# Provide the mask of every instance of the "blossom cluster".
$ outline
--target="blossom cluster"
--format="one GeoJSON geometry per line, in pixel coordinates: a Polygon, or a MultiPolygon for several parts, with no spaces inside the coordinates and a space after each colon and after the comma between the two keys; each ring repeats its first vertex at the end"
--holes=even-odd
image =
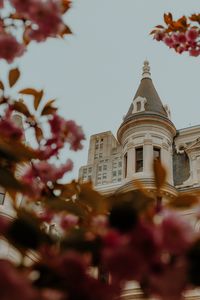
{"type": "Polygon", "coordinates": [[[155,40],[164,42],[168,47],[173,49],[180,54],[184,52],[188,52],[190,56],[196,56],[196,57],[200,55],[200,30],[199,26],[200,22],[200,14],[194,14],[186,19],[185,15],[176,21],[174,21],[171,13],[167,13],[169,14],[164,14],[164,21],[167,26],[160,25],[156,26],[154,30],[151,33],[155,40]]]}
{"type": "MultiPolygon", "coordinates": [[[[3,9],[5,4],[9,2],[10,12],[5,18],[3,13],[0,19],[0,57],[10,63],[17,57],[21,56],[25,52],[26,48],[30,41],[43,42],[49,37],[56,37],[71,33],[69,27],[64,23],[63,16],[68,10],[70,7],[70,0],[49,0],[45,1],[39,0],[1,0],[0,4],[0,8],[3,9]],[[15,33],[16,29],[18,32],[18,37],[20,32],[22,32],[21,38],[16,38],[15,33]]],[[[7,12],[8,8],[7,4],[5,11],[7,12]]]]}
{"type": "MultiPolygon", "coordinates": [[[[18,271],[8,262],[0,259],[1,294],[5,295],[3,299],[21,299],[24,289],[23,300],[42,299],[46,300],[57,299],[61,300],[69,299],[76,300],[80,298],[97,300],[114,299],[121,293],[125,283],[133,280],[139,283],[144,295],[166,300],[167,299],[182,300],[184,292],[199,285],[200,271],[196,260],[200,258],[200,236],[180,215],[170,210],[164,209],[158,214],[156,213],[151,221],[140,217],[124,230],[119,229],[121,220],[118,220],[118,229],[112,225],[112,216],[100,215],[93,216],[90,221],[90,225],[84,232],[76,216],[70,215],[65,219],[67,226],[63,226],[63,234],[60,238],[60,248],[55,248],[52,243],[43,238],[39,248],[40,259],[25,270],[18,271]],[[99,278],[95,277],[88,269],[99,266],[99,278]],[[108,278],[109,274],[110,280],[100,280],[100,278],[108,278]]],[[[0,233],[8,238],[16,231],[17,221],[5,221],[0,217],[0,233]]],[[[29,227],[29,230],[34,240],[33,228],[29,227]]],[[[21,238],[15,236],[16,240],[22,242],[21,238]]],[[[121,216],[125,218],[126,214],[121,216]]]]}
{"type": "Polygon", "coordinates": [[[200,30],[195,28],[190,28],[188,31],[184,32],[173,32],[169,33],[159,29],[154,34],[154,39],[158,41],[163,41],[169,48],[173,48],[176,52],[180,54],[184,52],[189,52],[190,57],[191,56],[199,56],[200,54],[200,30]]]}

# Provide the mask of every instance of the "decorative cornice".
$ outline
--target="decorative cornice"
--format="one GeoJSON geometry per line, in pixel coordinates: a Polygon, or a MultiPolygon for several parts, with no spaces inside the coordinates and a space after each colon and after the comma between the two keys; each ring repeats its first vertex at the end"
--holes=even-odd
{"type": "Polygon", "coordinates": [[[149,113],[141,114],[143,113],[138,113],[138,115],[135,115],[134,118],[131,118],[122,123],[118,130],[117,135],[118,140],[121,144],[121,140],[123,135],[126,130],[130,128],[136,126],[134,125],[143,124],[141,125],[147,124],[163,126],[169,130],[173,138],[176,134],[176,129],[174,125],[168,118],[155,113],[149,113]]]}

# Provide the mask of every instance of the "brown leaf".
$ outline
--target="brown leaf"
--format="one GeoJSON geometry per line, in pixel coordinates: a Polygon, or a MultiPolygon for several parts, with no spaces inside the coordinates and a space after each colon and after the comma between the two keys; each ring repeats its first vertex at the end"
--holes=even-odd
{"type": "Polygon", "coordinates": [[[20,191],[24,188],[23,187],[21,184],[14,176],[10,171],[6,169],[1,167],[0,170],[0,185],[6,189],[6,190],[11,191],[20,191]]]}
{"type": "Polygon", "coordinates": [[[162,165],[159,159],[155,160],[154,161],[153,166],[154,174],[155,184],[158,190],[159,193],[161,187],[164,185],[166,178],[166,172],[165,168],[162,165]]]}
{"type": "Polygon", "coordinates": [[[35,110],[37,110],[41,101],[41,100],[43,96],[43,90],[42,90],[38,92],[33,96],[35,97],[34,100],[34,106],[35,110]]]}
{"type": "Polygon", "coordinates": [[[2,81],[0,81],[0,89],[4,91],[5,87],[4,89],[4,85],[2,81]]]}
{"type": "Polygon", "coordinates": [[[169,201],[169,206],[179,208],[181,208],[185,209],[190,207],[198,203],[199,201],[199,197],[197,195],[191,194],[182,194],[184,195],[179,195],[179,196],[169,201]]]}
{"type": "Polygon", "coordinates": [[[38,92],[36,92],[38,91],[32,88],[25,88],[27,89],[23,89],[19,91],[20,94],[29,95],[35,96],[38,92]]]}
{"type": "Polygon", "coordinates": [[[46,206],[52,210],[55,211],[59,212],[60,211],[65,211],[76,215],[81,217],[85,216],[86,212],[82,207],[75,202],[71,201],[72,200],[67,201],[58,197],[49,197],[43,200],[43,201],[46,206]]]}
{"type": "Polygon", "coordinates": [[[20,76],[20,72],[18,68],[17,68],[10,70],[9,75],[9,84],[11,88],[16,83],[20,76]]]}
{"type": "Polygon", "coordinates": [[[155,29],[151,31],[150,34],[150,35],[155,34],[158,30],[155,29]]]}
{"type": "Polygon", "coordinates": [[[169,14],[164,14],[164,20],[167,25],[169,25],[173,22],[173,18],[171,13],[167,13],[169,14]]]}
{"type": "Polygon", "coordinates": [[[43,90],[38,91],[32,88],[25,88],[27,89],[20,90],[19,93],[21,94],[28,95],[32,95],[34,98],[34,106],[35,110],[37,110],[43,96],[43,90]]]}
{"type": "Polygon", "coordinates": [[[194,22],[198,22],[200,25],[200,13],[198,14],[192,14],[190,18],[189,19],[194,22]]]}
{"type": "Polygon", "coordinates": [[[43,132],[41,128],[37,125],[34,126],[34,127],[36,139],[37,139],[38,143],[40,143],[44,136],[43,137],[43,132]]]}
{"type": "Polygon", "coordinates": [[[37,158],[38,156],[37,152],[36,152],[31,148],[28,147],[22,143],[15,142],[17,143],[11,145],[10,140],[8,141],[1,139],[0,140],[0,157],[2,157],[10,161],[17,162],[29,161],[34,158],[37,158]]]}
{"type": "Polygon", "coordinates": [[[78,198],[81,203],[83,203],[88,206],[91,210],[92,211],[99,214],[107,212],[107,202],[104,196],[99,193],[93,189],[92,185],[89,181],[88,183],[84,183],[80,185],[80,189],[79,198],[78,198]]]}
{"type": "Polygon", "coordinates": [[[129,191],[127,192],[114,194],[110,196],[108,196],[107,201],[111,207],[120,203],[127,202],[132,204],[132,206],[137,213],[140,213],[146,211],[155,201],[153,198],[145,194],[139,190],[132,190],[134,191],[129,191]]]}
{"type": "Polygon", "coordinates": [[[48,115],[50,115],[56,112],[57,110],[58,109],[52,106],[52,105],[55,101],[55,99],[51,100],[49,100],[45,105],[41,112],[41,116],[48,115]]]}
{"type": "Polygon", "coordinates": [[[66,25],[65,26],[61,32],[60,31],[60,36],[63,37],[63,36],[68,34],[72,34],[72,32],[70,28],[66,25]]]}
{"type": "Polygon", "coordinates": [[[28,108],[24,103],[19,101],[15,101],[13,105],[15,110],[21,113],[27,117],[31,117],[31,114],[28,108]]]}
{"type": "Polygon", "coordinates": [[[161,29],[164,29],[164,26],[160,25],[158,25],[154,27],[161,29]]]}
{"type": "Polygon", "coordinates": [[[8,99],[9,98],[3,97],[1,97],[0,100],[0,105],[6,103],[7,103],[8,99]]]}
{"type": "Polygon", "coordinates": [[[67,10],[69,10],[71,6],[71,1],[69,0],[62,0],[62,11],[63,15],[67,10]]]}

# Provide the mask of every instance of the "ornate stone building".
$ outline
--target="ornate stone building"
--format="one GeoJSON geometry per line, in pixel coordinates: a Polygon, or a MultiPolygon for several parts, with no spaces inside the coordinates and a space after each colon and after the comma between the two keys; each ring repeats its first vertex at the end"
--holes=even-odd
{"type": "Polygon", "coordinates": [[[109,193],[118,190],[133,188],[134,179],[139,179],[148,187],[150,191],[153,189],[153,181],[152,164],[153,158],[160,158],[162,163],[167,170],[167,181],[163,193],[172,197],[179,192],[184,192],[200,190],[200,125],[177,130],[171,119],[170,111],[168,106],[163,104],[154,86],[151,76],[149,62],[145,60],[143,68],[142,79],[125,117],[117,132],[117,138],[109,131],[92,135],[90,141],[87,165],[81,167],[79,171],[79,178],[83,181],[92,180],[96,189],[104,193],[109,193]]]}
{"type": "MultiPolygon", "coordinates": [[[[154,158],[159,158],[167,171],[167,181],[163,189],[163,198],[169,198],[181,193],[200,191],[200,125],[177,130],[171,119],[170,111],[168,106],[163,104],[154,86],[151,76],[149,62],[145,60],[143,68],[142,78],[139,86],[127,112],[117,132],[117,138],[109,131],[92,135],[90,140],[87,165],[81,167],[79,171],[79,177],[83,182],[91,180],[97,190],[105,194],[136,189],[137,187],[134,183],[136,179],[141,181],[146,187],[150,193],[154,193],[154,186],[152,164],[154,158]]],[[[144,299],[137,285],[129,284],[124,292],[123,299],[130,300],[144,299]]],[[[186,218],[187,218],[198,231],[200,227],[194,216],[194,209],[190,209],[181,213],[186,218]]],[[[200,291],[196,290],[188,293],[185,298],[192,300],[200,300],[200,291]]]]}

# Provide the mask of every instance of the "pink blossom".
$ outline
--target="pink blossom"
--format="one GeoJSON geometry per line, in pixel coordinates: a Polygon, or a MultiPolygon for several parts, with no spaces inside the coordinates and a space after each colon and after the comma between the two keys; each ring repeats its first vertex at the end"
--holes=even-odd
{"type": "Polygon", "coordinates": [[[3,118],[1,119],[0,120],[0,135],[5,138],[7,138],[11,140],[13,139],[16,140],[21,140],[23,137],[23,132],[22,128],[18,127],[12,119],[11,117],[12,117],[13,108],[11,106],[7,106],[9,107],[5,110],[5,114],[3,118]]]}
{"type": "Polygon", "coordinates": [[[161,270],[157,274],[155,273],[148,277],[149,291],[152,296],[152,294],[158,296],[163,300],[180,300],[184,299],[182,294],[187,286],[187,264],[183,258],[178,258],[174,263],[167,265],[161,270]]]}
{"type": "Polygon", "coordinates": [[[37,163],[33,163],[32,166],[29,167],[23,176],[23,180],[27,179],[28,182],[28,180],[30,181],[34,180],[38,178],[45,184],[50,181],[53,182],[54,182],[63,177],[64,174],[69,171],[72,170],[73,164],[71,160],[67,160],[67,162],[59,167],[54,166],[53,164],[49,164],[48,162],[42,161],[37,163]]]}
{"type": "Polygon", "coordinates": [[[181,44],[185,44],[186,42],[186,35],[184,33],[180,33],[176,36],[178,37],[178,42],[181,44]]]}
{"type": "Polygon", "coordinates": [[[19,14],[23,14],[27,15],[34,7],[39,5],[40,1],[38,0],[10,0],[11,2],[11,3],[16,10],[17,13],[19,14]]]}
{"type": "MultiPolygon", "coordinates": [[[[72,120],[66,121],[61,117],[56,114],[54,114],[52,118],[52,119],[49,120],[50,129],[51,129],[52,136],[51,138],[47,140],[46,145],[48,148],[49,153],[51,153],[50,147],[51,149],[53,145],[54,152],[57,151],[64,146],[65,141],[69,143],[70,145],[70,149],[77,151],[78,149],[82,149],[82,146],[81,141],[85,139],[85,137],[81,127],[79,126],[73,121],[72,120]]],[[[48,152],[44,154],[48,155],[48,152]]]]}
{"type": "Polygon", "coordinates": [[[1,296],[1,300],[6,300],[10,299],[15,300],[35,300],[37,299],[36,294],[30,283],[25,276],[21,273],[13,266],[12,266],[10,262],[4,260],[0,260],[0,284],[1,296]]]}
{"type": "Polygon", "coordinates": [[[153,38],[158,41],[162,41],[165,35],[163,31],[157,31],[154,35],[154,37],[153,38]]]}
{"type": "Polygon", "coordinates": [[[0,58],[7,60],[8,63],[12,63],[15,58],[20,56],[24,53],[25,49],[24,45],[19,43],[13,35],[5,33],[0,33],[0,58]]]}
{"type": "Polygon", "coordinates": [[[164,248],[168,251],[173,254],[183,254],[191,245],[194,239],[194,232],[191,226],[177,215],[177,214],[170,212],[166,212],[166,215],[165,215],[161,224],[161,228],[162,242],[164,248]]]}
{"type": "Polygon", "coordinates": [[[49,123],[53,137],[58,135],[64,131],[65,129],[65,120],[57,114],[54,114],[50,120],[49,119],[49,123]]]}
{"type": "Polygon", "coordinates": [[[94,227],[103,228],[107,227],[108,225],[108,220],[107,216],[103,215],[96,215],[98,216],[94,216],[92,219],[91,225],[94,227]]]}
{"type": "Polygon", "coordinates": [[[186,33],[186,37],[187,41],[195,41],[199,35],[199,31],[193,28],[189,29],[186,33]]]}
{"type": "Polygon", "coordinates": [[[176,52],[180,54],[182,54],[185,50],[186,52],[186,48],[181,46],[179,46],[176,48],[176,52]]]}
{"type": "Polygon", "coordinates": [[[67,214],[69,215],[66,215],[61,218],[60,225],[62,228],[62,229],[66,230],[64,229],[68,229],[77,225],[79,220],[79,217],[71,214],[67,214]]]}
{"type": "Polygon", "coordinates": [[[29,12],[29,16],[30,20],[38,26],[38,29],[32,29],[32,30],[29,35],[31,39],[33,39],[37,41],[45,40],[47,37],[52,36],[56,36],[60,31],[62,27],[61,10],[61,3],[58,1],[50,0],[45,2],[39,1],[36,5],[32,6],[32,8],[29,12]]]}
{"type": "Polygon", "coordinates": [[[4,0],[0,0],[0,8],[3,8],[4,6],[4,0]]]}
{"type": "Polygon", "coordinates": [[[68,131],[67,141],[71,144],[71,149],[73,149],[75,151],[82,149],[81,141],[85,139],[85,137],[81,127],[76,124],[73,120],[68,120],[70,121],[66,121],[66,127],[68,131]]]}
{"type": "Polygon", "coordinates": [[[192,56],[196,57],[200,55],[200,49],[192,49],[190,50],[189,51],[189,55],[192,56]]]}
{"type": "Polygon", "coordinates": [[[174,42],[172,38],[168,36],[165,36],[163,39],[164,43],[169,47],[172,48],[174,46],[174,42]]]}
{"type": "Polygon", "coordinates": [[[61,291],[49,288],[47,288],[42,290],[40,296],[40,300],[66,300],[66,295],[62,292],[61,291]]]}
{"type": "Polygon", "coordinates": [[[44,211],[38,216],[41,221],[49,223],[51,222],[54,216],[54,213],[50,211],[46,210],[44,211]]]}
{"type": "Polygon", "coordinates": [[[5,217],[1,216],[0,217],[0,235],[5,235],[5,234],[7,231],[11,223],[11,220],[5,217]]]}

